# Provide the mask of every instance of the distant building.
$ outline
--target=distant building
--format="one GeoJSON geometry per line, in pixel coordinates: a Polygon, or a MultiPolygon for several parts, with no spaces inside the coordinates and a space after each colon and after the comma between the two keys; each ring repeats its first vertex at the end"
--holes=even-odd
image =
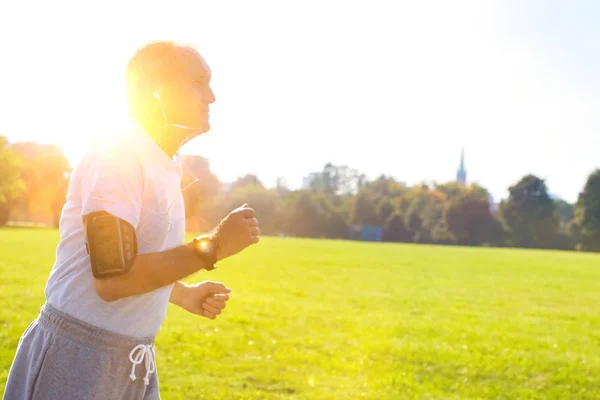
{"type": "Polygon", "coordinates": [[[467,181],[467,175],[465,167],[464,156],[464,147],[461,151],[461,156],[459,168],[457,172],[456,182],[457,181],[458,182],[466,185],[467,181]]]}

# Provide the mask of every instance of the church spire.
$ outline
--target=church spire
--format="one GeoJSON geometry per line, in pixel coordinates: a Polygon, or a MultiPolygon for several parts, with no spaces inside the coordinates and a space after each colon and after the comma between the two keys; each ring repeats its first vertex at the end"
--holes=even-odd
{"type": "Polygon", "coordinates": [[[457,179],[456,177],[457,182],[464,184],[466,184],[466,172],[464,158],[464,145],[461,149],[461,155],[460,164],[459,168],[457,172],[457,179]]]}

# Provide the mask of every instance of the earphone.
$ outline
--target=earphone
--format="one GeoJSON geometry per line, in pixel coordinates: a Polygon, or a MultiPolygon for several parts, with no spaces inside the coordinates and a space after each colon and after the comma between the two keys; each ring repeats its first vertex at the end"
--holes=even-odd
{"type": "Polygon", "coordinates": [[[179,124],[169,124],[167,118],[165,110],[162,102],[159,95],[158,90],[155,90],[153,94],[153,95],[158,101],[160,105],[162,114],[165,122],[164,128],[172,127],[180,129],[184,129],[194,131],[199,131],[205,129],[202,127],[191,127],[179,124]]]}

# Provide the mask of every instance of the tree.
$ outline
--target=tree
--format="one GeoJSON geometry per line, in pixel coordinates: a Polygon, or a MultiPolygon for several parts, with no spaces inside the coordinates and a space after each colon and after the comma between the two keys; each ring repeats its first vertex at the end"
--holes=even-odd
{"type": "Polygon", "coordinates": [[[411,234],[412,240],[417,243],[433,243],[438,242],[447,244],[449,236],[444,232],[446,229],[443,217],[444,204],[447,198],[446,192],[435,189],[430,189],[425,185],[421,185],[412,188],[406,195],[407,200],[410,200],[410,205],[404,215],[406,230],[411,234]]]}
{"type": "Polygon", "coordinates": [[[365,191],[360,191],[354,199],[351,216],[351,221],[353,225],[365,225],[370,226],[379,225],[379,221],[375,206],[369,196],[365,191]]]}
{"type": "Polygon", "coordinates": [[[561,224],[568,224],[574,218],[575,214],[575,206],[561,199],[555,199],[554,202],[556,207],[556,211],[560,221],[561,221],[561,224]]]}
{"type": "Polygon", "coordinates": [[[357,170],[344,165],[338,166],[329,163],[324,166],[323,171],[312,175],[312,179],[310,183],[310,189],[315,192],[322,192],[331,195],[340,195],[358,192],[364,185],[366,181],[364,174],[360,174],[357,170]]]}
{"type": "Polygon", "coordinates": [[[232,184],[231,189],[231,190],[235,190],[236,188],[241,187],[252,185],[264,186],[257,176],[252,174],[247,174],[241,177],[240,177],[232,184]]]}
{"type": "Polygon", "coordinates": [[[418,242],[425,243],[441,243],[446,244],[451,241],[451,237],[447,232],[447,228],[443,219],[443,215],[444,205],[447,199],[447,195],[443,192],[435,189],[426,192],[424,206],[421,212],[421,216],[422,222],[421,229],[417,236],[418,242]]]}
{"type": "Polygon", "coordinates": [[[406,189],[404,185],[398,182],[391,177],[388,177],[384,175],[381,175],[374,180],[369,182],[364,185],[363,191],[369,194],[369,195],[375,204],[379,204],[382,198],[386,197],[390,199],[400,197],[406,189]]]}
{"type": "Polygon", "coordinates": [[[4,137],[0,135],[0,226],[5,225],[8,221],[11,209],[19,199],[25,194],[26,190],[25,184],[22,178],[22,160],[8,146],[8,140],[4,137]]]}
{"type": "Polygon", "coordinates": [[[575,245],[574,225],[576,224],[575,217],[575,206],[561,199],[555,199],[554,202],[556,207],[556,211],[559,221],[559,240],[555,247],[562,249],[573,249],[575,245]]]}
{"type": "Polygon", "coordinates": [[[422,225],[422,219],[420,213],[419,205],[417,201],[413,201],[407,211],[403,216],[404,220],[405,230],[410,237],[410,241],[414,241],[416,242],[421,239],[422,235],[420,234],[422,225]]]}
{"type": "Polygon", "coordinates": [[[411,240],[410,233],[407,231],[404,220],[404,216],[399,212],[396,212],[388,218],[383,227],[383,238],[385,241],[400,242],[407,242],[411,240]]]}
{"type": "Polygon", "coordinates": [[[600,168],[590,174],[582,192],[579,196],[576,209],[576,226],[574,232],[576,235],[575,239],[577,243],[578,248],[585,251],[600,251],[600,168]]]}
{"type": "Polygon", "coordinates": [[[304,237],[318,237],[322,236],[322,232],[320,231],[322,214],[311,193],[307,191],[302,191],[299,194],[295,202],[289,222],[289,227],[288,231],[297,236],[304,237]]]}
{"type": "Polygon", "coordinates": [[[69,179],[69,175],[65,174],[62,179],[57,179],[56,184],[57,184],[55,193],[51,203],[52,221],[54,227],[59,227],[61,214],[66,201],[66,195],[68,191],[69,179]]]}
{"type": "Polygon", "coordinates": [[[208,160],[198,155],[182,155],[182,161],[183,173],[181,185],[185,205],[187,229],[198,231],[207,231],[217,224],[219,217],[224,213],[232,210],[225,210],[218,197],[221,188],[221,184],[217,178],[210,170],[208,160]]]}
{"type": "Polygon", "coordinates": [[[413,187],[405,196],[407,206],[404,215],[404,219],[405,229],[410,238],[411,241],[419,241],[423,235],[420,234],[423,223],[421,213],[424,207],[428,190],[430,190],[426,187],[413,187]]]}
{"type": "Polygon", "coordinates": [[[489,199],[479,191],[475,190],[469,188],[448,201],[445,206],[444,213],[444,219],[449,232],[455,240],[457,244],[464,245],[477,246],[486,243],[493,243],[497,238],[498,223],[493,217],[490,211],[489,199]]]}
{"type": "Polygon", "coordinates": [[[392,215],[395,211],[395,207],[390,198],[386,196],[382,198],[377,205],[376,208],[377,219],[378,225],[384,225],[392,215]]]}
{"type": "Polygon", "coordinates": [[[556,206],[550,197],[544,180],[532,175],[527,175],[514,185],[509,188],[509,196],[507,200],[502,201],[499,208],[500,214],[512,244],[518,247],[533,248],[553,248],[559,238],[559,222],[556,213],[556,206]]]}
{"type": "Polygon", "coordinates": [[[59,147],[52,145],[46,145],[29,142],[11,144],[12,149],[24,159],[23,178],[26,188],[26,195],[21,202],[21,207],[25,212],[29,220],[44,223],[52,223],[57,227],[62,207],[65,202],[69,176],[71,169],[68,161],[59,147]]]}
{"type": "Polygon", "coordinates": [[[468,191],[468,187],[462,183],[456,182],[447,182],[449,183],[437,184],[436,189],[445,193],[448,199],[452,199],[458,197],[462,195],[468,191]]]}
{"type": "Polygon", "coordinates": [[[287,184],[286,180],[282,177],[278,177],[276,181],[276,188],[277,192],[281,195],[285,195],[286,193],[290,191],[287,184]]]}
{"type": "Polygon", "coordinates": [[[279,196],[276,189],[267,190],[264,186],[257,184],[249,184],[236,187],[221,200],[224,205],[226,210],[232,210],[246,203],[255,210],[260,224],[261,233],[273,235],[279,233],[277,221],[279,214],[279,196]]]}
{"type": "Polygon", "coordinates": [[[348,239],[350,230],[347,221],[347,217],[343,211],[333,209],[330,213],[326,219],[327,222],[324,230],[326,237],[334,239],[348,239]]]}

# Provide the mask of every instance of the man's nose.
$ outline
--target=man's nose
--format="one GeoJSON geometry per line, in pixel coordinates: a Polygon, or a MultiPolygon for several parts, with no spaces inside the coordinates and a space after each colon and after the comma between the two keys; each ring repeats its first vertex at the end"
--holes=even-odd
{"type": "Polygon", "coordinates": [[[215,102],[216,101],[216,97],[212,89],[209,89],[207,99],[208,104],[211,104],[215,102]]]}

